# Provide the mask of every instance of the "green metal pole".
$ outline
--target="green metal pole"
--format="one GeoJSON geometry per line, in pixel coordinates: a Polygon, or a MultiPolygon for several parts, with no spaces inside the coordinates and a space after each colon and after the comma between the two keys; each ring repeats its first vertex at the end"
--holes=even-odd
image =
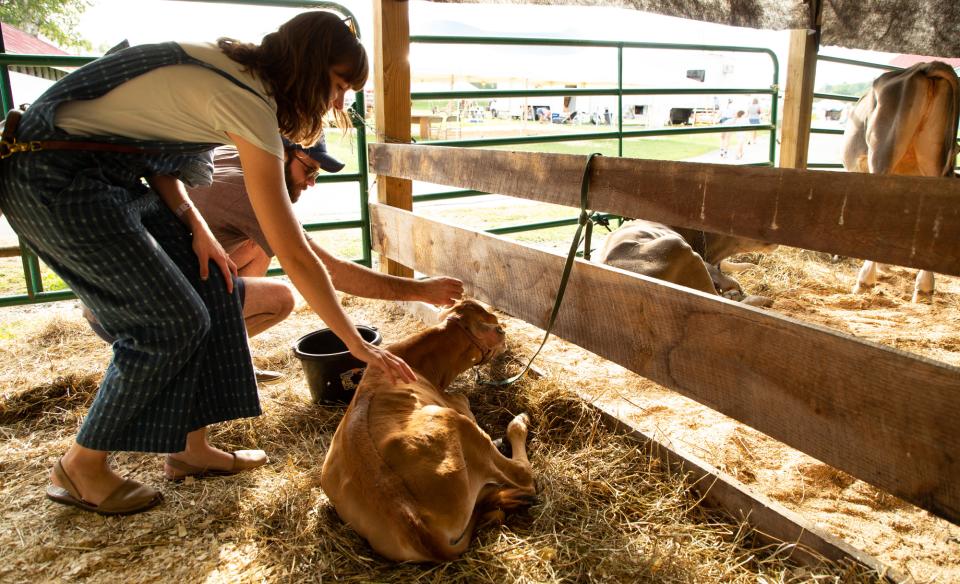
{"type": "Polygon", "coordinates": [[[776,166],[776,134],[778,115],[779,83],[779,63],[775,54],[771,54],[773,66],[773,76],[771,88],[771,107],[770,120],[769,141],[769,161],[771,166],[776,166]]]}
{"type": "Polygon", "coordinates": [[[623,87],[623,46],[617,46],[617,71],[618,79],[617,83],[618,91],[617,95],[618,125],[618,157],[623,157],[623,87]]]}
{"type": "MultiPolygon", "coordinates": [[[[8,67],[5,63],[0,66],[0,100],[2,100],[3,111],[4,117],[9,110],[13,109],[12,89],[8,67]]],[[[2,34],[0,34],[0,54],[5,54],[5,45],[2,34]]]]}
{"type": "MultiPolygon", "coordinates": [[[[18,238],[18,242],[21,250],[21,259],[23,270],[27,297],[32,298],[43,291],[39,260],[18,238]]],[[[4,115],[15,107],[12,94],[12,86],[9,75],[8,65],[5,63],[0,66],[0,81],[4,115]]],[[[0,55],[6,55],[4,41],[0,33],[0,55]]]]}
{"type": "Polygon", "coordinates": [[[368,202],[369,198],[368,186],[369,180],[365,116],[365,99],[362,91],[356,93],[356,99],[351,107],[353,111],[352,117],[357,136],[357,155],[359,175],[359,186],[362,246],[362,264],[368,267],[372,267],[371,231],[368,202]]]}

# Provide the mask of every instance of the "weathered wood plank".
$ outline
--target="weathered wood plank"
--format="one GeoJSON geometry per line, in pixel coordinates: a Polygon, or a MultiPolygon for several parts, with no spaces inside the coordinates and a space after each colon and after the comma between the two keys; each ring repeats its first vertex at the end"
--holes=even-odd
{"type": "Polygon", "coordinates": [[[810,30],[791,30],[781,130],[780,166],[786,168],[804,169],[807,163],[818,47],[817,36],[810,30]]]}
{"type": "MultiPolygon", "coordinates": [[[[939,273],[960,276],[960,180],[945,178],[882,176],[864,174],[602,157],[595,159],[591,174],[590,205],[595,210],[783,244],[802,248],[932,270],[939,273]]],[[[376,144],[370,147],[370,166],[376,173],[578,207],[581,179],[587,156],[514,152],[429,146],[376,144]]]]}
{"type": "MultiPolygon", "coordinates": [[[[822,566],[824,559],[841,564],[848,562],[857,563],[877,573],[883,581],[895,584],[909,582],[907,578],[870,555],[820,529],[800,515],[745,485],[733,477],[708,464],[680,445],[668,444],[637,428],[633,422],[634,416],[641,415],[641,408],[621,399],[600,399],[581,389],[579,396],[587,406],[595,411],[608,428],[636,440],[647,455],[660,461],[665,471],[685,481],[708,508],[723,510],[736,520],[746,522],[752,530],[749,536],[757,539],[761,544],[780,546],[778,555],[815,568],[822,566]]],[[[438,324],[441,308],[418,301],[401,303],[404,309],[428,326],[438,324]]],[[[535,379],[546,376],[536,364],[532,364],[527,374],[535,379]]]]}
{"type": "Polygon", "coordinates": [[[821,530],[798,514],[756,492],[733,477],[718,470],[676,444],[667,445],[635,427],[615,405],[607,403],[597,403],[587,395],[582,395],[586,402],[600,414],[606,425],[615,431],[622,432],[640,442],[647,453],[661,461],[666,470],[685,479],[708,507],[724,510],[734,518],[748,523],[753,529],[752,536],[764,543],[778,545],[785,544],[783,556],[814,567],[821,565],[823,559],[838,563],[854,562],[876,572],[886,582],[898,584],[910,581],[906,576],[890,568],[872,556],[852,546],[845,541],[821,530]]]}
{"type": "MultiPolygon", "coordinates": [[[[700,293],[612,268],[577,260],[554,331],[559,336],[744,423],[818,459],[952,521],[960,522],[960,438],[955,429],[960,403],[960,369],[700,293]]],[[[563,268],[564,257],[518,245],[495,236],[450,226],[382,205],[370,205],[374,247],[385,255],[427,274],[447,274],[464,279],[468,293],[539,327],[546,325],[563,268]]]]}
{"type": "MultiPolygon", "coordinates": [[[[377,140],[388,141],[409,142],[411,138],[410,121],[410,69],[407,57],[409,53],[409,3],[404,0],[373,0],[374,20],[374,80],[376,126],[379,130],[377,140]]],[[[382,177],[377,184],[377,196],[379,201],[402,209],[412,209],[412,183],[406,179],[391,177],[382,177]]],[[[412,269],[385,259],[380,265],[384,272],[399,276],[412,276],[412,269]]]]}

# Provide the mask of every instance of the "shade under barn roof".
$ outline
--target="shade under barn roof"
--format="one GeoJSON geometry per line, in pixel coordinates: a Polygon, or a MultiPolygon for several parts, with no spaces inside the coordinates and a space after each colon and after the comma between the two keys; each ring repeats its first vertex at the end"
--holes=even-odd
{"type": "MultiPolygon", "coordinates": [[[[960,57],[960,2],[955,0],[816,0],[812,6],[822,6],[820,32],[822,45],[898,53],[908,53],[941,57],[960,57]]],[[[629,8],[652,13],[726,25],[771,30],[816,29],[818,9],[811,8],[811,0],[524,0],[517,2],[506,0],[429,0],[446,3],[480,3],[595,6],[629,8]]]]}

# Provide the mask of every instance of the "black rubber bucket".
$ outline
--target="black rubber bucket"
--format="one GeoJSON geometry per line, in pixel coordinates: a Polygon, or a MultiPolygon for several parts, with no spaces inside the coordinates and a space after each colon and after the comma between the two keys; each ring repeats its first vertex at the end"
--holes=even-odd
{"type": "MultiPolygon", "coordinates": [[[[319,404],[348,404],[352,398],[367,365],[349,353],[345,344],[327,327],[310,333],[298,339],[293,348],[295,356],[300,360],[307,380],[313,401],[319,404]]],[[[375,327],[356,325],[358,332],[365,341],[378,346],[382,341],[381,335],[375,327]]]]}

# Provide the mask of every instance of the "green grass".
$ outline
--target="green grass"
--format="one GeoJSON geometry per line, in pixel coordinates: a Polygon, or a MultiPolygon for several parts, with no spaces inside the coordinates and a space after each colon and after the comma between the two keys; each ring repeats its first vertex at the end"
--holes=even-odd
{"type": "MultiPolygon", "coordinates": [[[[684,160],[701,156],[719,148],[720,143],[719,133],[687,136],[634,138],[623,141],[623,157],[662,160],[684,160]]],[[[494,147],[499,150],[510,150],[528,152],[537,152],[580,155],[598,152],[606,156],[618,156],[618,143],[613,140],[585,140],[583,141],[561,142],[515,145],[494,147]]]]}
{"type": "Polygon", "coordinates": [[[327,251],[340,258],[348,260],[354,260],[362,257],[362,243],[360,229],[351,229],[349,230],[342,230],[311,232],[310,236],[313,240],[327,251]]]}
{"type": "Polygon", "coordinates": [[[21,259],[17,257],[15,258],[4,258],[0,259],[0,296],[19,295],[25,294],[26,290],[21,259]]]}
{"type": "Polygon", "coordinates": [[[41,280],[44,291],[50,292],[64,290],[68,289],[68,286],[54,273],[47,267],[41,263],[41,280]]]}
{"type": "MultiPolygon", "coordinates": [[[[356,131],[351,131],[345,134],[338,129],[334,128],[327,128],[325,140],[329,154],[346,165],[340,174],[353,173],[358,173],[358,162],[357,139],[356,131]]],[[[368,130],[368,140],[371,139],[372,132],[368,130]]]]}
{"type": "MultiPolygon", "coordinates": [[[[683,160],[701,156],[720,147],[720,134],[712,134],[673,136],[656,136],[628,139],[624,141],[624,157],[664,160],[683,160]]],[[[613,140],[586,140],[580,141],[500,146],[494,149],[530,152],[550,152],[564,154],[586,154],[597,152],[607,156],[617,156],[617,142],[613,140]]],[[[351,131],[344,135],[338,128],[327,129],[326,143],[330,154],[347,165],[342,173],[358,173],[356,135],[356,131],[351,131]]],[[[591,132],[597,129],[593,126],[574,126],[569,131],[591,132]]],[[[530,123],[510,122],[516,128],[518,136],[521,129],[530,127],[530,123]]],[[[372,130],[368,129],[368,141],[375,141],[372,130]]],[[[503,126],[505,122],[499,121],[499,125],[503,126]]]]}

